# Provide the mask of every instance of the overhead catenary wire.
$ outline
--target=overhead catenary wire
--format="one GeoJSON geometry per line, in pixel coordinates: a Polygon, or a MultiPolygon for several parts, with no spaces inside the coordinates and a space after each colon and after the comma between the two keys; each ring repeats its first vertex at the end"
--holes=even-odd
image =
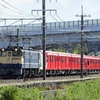
{"type": "Polygon", "coordinates": [[[0,5],[7,9],[15,12],[19,14],[23,15],[23,13],[19,12],[16,11],[11,9],[4,5],[0,3],[0,5]]]}
{"type": "Polygon", "coordinates": [[[76,15],[75,14],[62,6],[62,5],[58,3],[57,2],[58,6],[53,3],[52,4],[53,6],[58,8],[60,8],[58,9],[62,11],[62,9],[64,13],[65,11],[65,14],[72,15],[76,15]],[[68,14],[68,13],[69,13],[70,14],[68,14]]]}
{"type": "Polygon", "coordinates": [[[13,6],[7,2],[3,0],[2,1],[11,7],[17,10],[22,13],[27,14],[27,13],[13,6]]]}

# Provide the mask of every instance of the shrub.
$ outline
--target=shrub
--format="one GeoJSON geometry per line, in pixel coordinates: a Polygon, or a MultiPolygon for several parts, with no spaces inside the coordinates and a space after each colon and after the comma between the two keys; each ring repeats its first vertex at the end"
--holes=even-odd
{"type": "Polygon", "coordinates": [[[0,90],[1,95],[0,99],[3,100],[21,100],[20,97],[20,88],[12,86],[8,86],[10,87],[6,86],[1,88],[2,90],[1,92],[0,90]]]}

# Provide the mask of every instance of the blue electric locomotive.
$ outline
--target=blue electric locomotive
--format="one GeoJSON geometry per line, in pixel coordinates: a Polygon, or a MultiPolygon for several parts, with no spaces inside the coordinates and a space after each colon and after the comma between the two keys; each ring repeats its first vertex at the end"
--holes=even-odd
{"type": "Polygon", "coordinates": [[[34,51],[30,49],[23,49],[15,47],[11,47],[7,48],[6,49],[4,48],[0,49],[0,77],[3,78],[14,78],[27,77],[31,77],[29,78],[36,76],[40,74],[42,69],[43,69],[42,62],[42,53],[38,51],[34,51]]]}

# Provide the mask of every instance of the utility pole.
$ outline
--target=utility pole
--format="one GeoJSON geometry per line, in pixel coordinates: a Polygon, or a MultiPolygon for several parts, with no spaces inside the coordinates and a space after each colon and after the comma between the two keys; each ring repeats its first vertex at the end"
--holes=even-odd
{"type": "Polygon", "coordinates": [[[81,54],[80,67],[80,78],[83,78],[83,33],[84,35],[83,30],[84,26],[83,28],[84,23],[84,19],[82,18],[86,17],[90,17],[90,15],[83,15],[83,6],[81,4],[81,15],[78,15],[77,13],[76,17],[81,17],[81,54]]]}
{"type": "Polygon", "coordinates": [[[46,49],[45,40],[45,0],[42,0],[42,30],[43,34],[42,32],[43,36],[42,41],[43,53],[43,80],[47,79],[46,78],[46,73],[45,60],[46,62],[45,57],[46,59],[45,54],[45,47],[46,49]]]}
{"type": "MultiPolygon", "coordinates": [[[[45,9],[45,0],[42,0],[42,10],[31,10],[31,14],[33,14],[33,11],[38,11],[36,12],[41,11],[42,11],[42,42],[43,56],[43,80],[46,80],[46,63],[45,65],[46,61],[46,57],[45,53],[46,49],[46,42],[45,44],[46,38],[45,33],[46,27],[46,23],[45,25],[46,19],[45,15],[46,17],[46,13],[44,12],[48,11],[52,12],[50,11],[55,11],[56,13],[56,10],[54,9],[45,9]]],[[[36,0],[38,1],[40,0],[36,0]]],[[[50,1],[51,3],[51,0],[50,1]]],[[[57,3],[57,0],[56,1],[57,3]]]]}
{"type": "Polygon", "coordinates": [[[19,46],[19,29],[17,29],[17,49],[19,46]]]}

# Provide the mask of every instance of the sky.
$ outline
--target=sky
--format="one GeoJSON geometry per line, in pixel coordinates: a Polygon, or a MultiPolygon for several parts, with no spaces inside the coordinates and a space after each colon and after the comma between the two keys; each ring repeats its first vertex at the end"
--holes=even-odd
{"type": "MultiPolygon", "coordinates": [[[[84,19],[100,19],[100,0],[45,0],[45,4],[46,8],[44,9],[48,10],[46,12],[46,22],[54,22],[71,21],[75,21],[80,20],[80,17],[76,17],[77,13],[79,15],[81,15],[81,4],[83,7],[83,14],[88,16],[90,13],[91,17],[84,17],[84,19]]],[[[0,18],[35,18],[33,19],[42,17],[42,0],[0,0],[0,18]],[[36,11],[36,10],[40,10],[41,11],[36,11]]],[[[35,20],[34,23],[42,22],[40,20],[35,20]]]]}

